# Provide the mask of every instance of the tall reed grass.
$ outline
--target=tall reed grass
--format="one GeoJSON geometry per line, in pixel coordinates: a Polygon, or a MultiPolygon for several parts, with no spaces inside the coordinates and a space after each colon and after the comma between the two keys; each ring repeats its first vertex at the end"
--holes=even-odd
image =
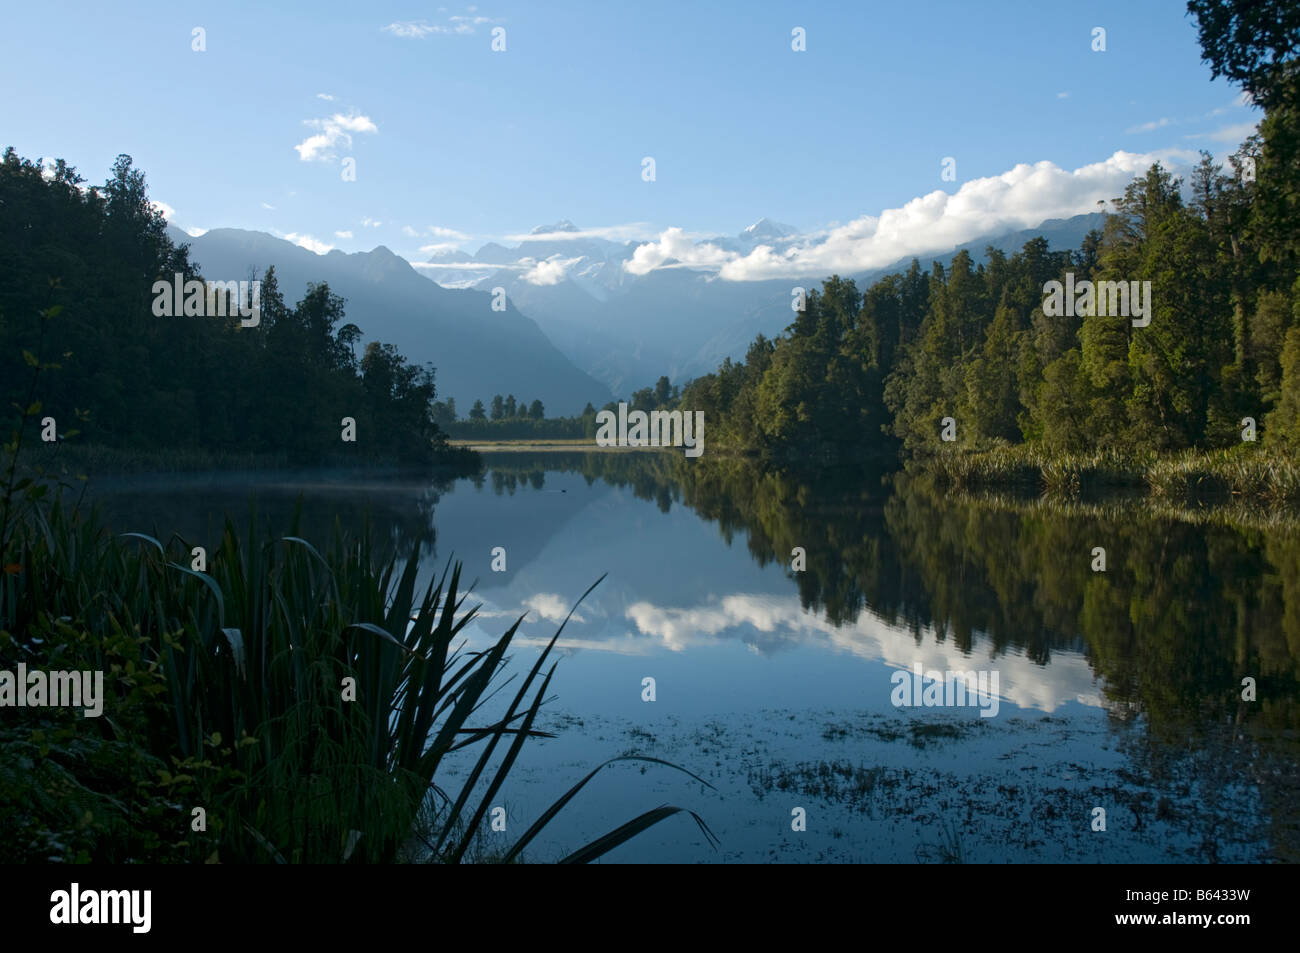
{"type": "MultiPolygon", "coordinates": [[[[74,787],[36,818],[23,814],[22,793],[10,791],[9,813],[33,828],[60,820],[75,828],[78,811],[99,816],[77,839],[80,859],[325,863],[352,862],[518,860],[543,829],[601,769],[593,770],[510,845],[482,850],[484,821],[529,739],[546,736],[538,717],[556,670],[551,654],[564,623],[528,668],[507,679],[508,654],[522,617],[487,648],[471,652],[463,635],[479,608],[469,605],[460,564],[450,563],[421,586],[416,546],[404,561],[376,562],[367,532],[353,538],[339,530],[322,550],[291,530],[282,537],[257,536],[254,518],[242,535],[230,521],[204,572],[192,568],[190,544],[137,533],[116,536],[58,503],[32,508],[11,535],[0,581],[0,665],[106,671],[104,724],[47,710],[8,732],[34,778],[57,777],[74,787]],[[104,740],[133,751],[139,769],[89,777],[77,746],[104,740]],[[458,788],[446,790],[444,765],[457,752],[470,766],[458,788]],[[505,709],[488,718],[485,706],[498,692],[505,709]],[[203,808],[205,830],[194,830],[194,808],[203,808]]],[[[683,808],[667,806],[651,810],[567,856],[571,862],[591,861],[683,808]]],[[[711,844],[714,836],[700,816],[688,811],[711,844]]],[[[0,770],[0,780],[23,774],[0,770]]]]}
{"type": "Polygon", "coordinates": [[[1142,492],[1165,501],[1242,499],[1271,504],[1300,504],[1300,463],[1291,452],[1248,445],[1226,450],[1190,450],[1166,456],[1150,452],[1107,450],[1084,453],[1051,453],[1032,446],[1019,445],[976,452],[953,449],[926,459],[920,466],[940,485],[961,489],[1023,489],[1065,497],[1096,495],[1125,490],[1142,492]]]}

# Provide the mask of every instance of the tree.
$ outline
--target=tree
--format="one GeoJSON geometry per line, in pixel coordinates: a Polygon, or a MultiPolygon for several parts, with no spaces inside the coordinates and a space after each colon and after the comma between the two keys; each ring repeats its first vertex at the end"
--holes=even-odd
{"type": "Polygon", "coordinates": [[[528,416],[535,420],[540,420],[544,419],[544,405],[539,399],[535,399],[529,407],[528,416]]]}
{"type": "Polygon", "coordinates": [[[670,379],[666,376],[661,376],[656,383],[654,390],[655,409],[667,407],[673,397],[674,389],[671,384],[670,379]]]}
{"type": "Polygon", "coordinates": [[[481,399],[476,399],[469,413],[469,419],[475,421],[486,420],[486,415],[485,409],[481,399]]]}
{"type": "Polygon", "coordinates": [[[492,398],[491,405],[491,419],[495,421],[503,419],[506,415],[505,412],[505,403],[503,398],[499,393],[492,398]]]}
{"type": "Polygon", "coordinates": [[[512,394],[505,399],[504,408],[504,417],[507,419],[514,419],[517,415],[517,402],[515,396],[512,394]]]}
{"type": "Polygon", "coordinates": [[[1188,0],[1187,11],[1196,17],[1203,60],[1211,64],[1212,78],[1225,77],[1241,86],[1260,105],[1268,109],[1286,102],[1295,93],[1292,84],[1296,52],[1300,47],[1300,7],[1292,0],[1188,0]]]}
{"type": "Polygon", "coordinates": [[[1287,334],[1281,362],[1282,373],[1280,398],[1277,407],[1267,416],[1266,439],[1270,444],[1300,449],[1300,325],[1291,328],[1287,334]]]}
{"type": "Polygon", "coordinates": [[[1293,260],[1300,255],[1300,64],[1295,57],[1300,45],[1300,6],[1292,0],[1189,0],[1187,10],[1196,17],[1203,60],[1210,64],[1213,78],[1224,77],[1239,85],[1266,114],[1259,131],[1262,146],[1258,160],[1253,229],[1258,237],[1261,254],[1270,259],[1293,260]]]}
{"type": "Polygon", "coordinates": [[[351,356],[351,365],[356,366],[356,344],[362,337],[362,330],[355,323],[348,323],[339,328],[336,336],[341,347],[347,348],[351,356]]]}

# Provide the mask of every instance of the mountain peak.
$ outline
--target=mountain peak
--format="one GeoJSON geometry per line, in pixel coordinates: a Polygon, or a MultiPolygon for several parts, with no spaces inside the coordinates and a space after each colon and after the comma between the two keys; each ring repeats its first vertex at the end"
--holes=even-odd
{"type": "Polygon", "coordinates": [[[741,237],[747,239],[770,238],[783,238],[796,234],[796,230],[790,226],[775,222],[766,217],[764,217],[742,230],[741,237]]]}
{"type": "Polygon", "coordinates": [[[579,230],[573,223],[567,220],[562,220],[555,224],[538,226],[532,229],[530,233],[534,235],[561,232],[578,232],[579,230]]]}

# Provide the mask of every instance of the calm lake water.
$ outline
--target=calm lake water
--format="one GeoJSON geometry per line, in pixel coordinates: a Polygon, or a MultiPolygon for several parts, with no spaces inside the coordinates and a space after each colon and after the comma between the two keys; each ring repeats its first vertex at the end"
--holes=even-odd
{"type": "Polygon", "coordinates": [[[722,842],[716,851],[686,814],[673,817],[605,856],[607,861],[742,862],[1260,862],[1300,858],[1300,667],[1300,532],[1294,524],[1237,526],[1208,513],[1159,515],[1134,504],[1058,506],[947,497],[906,478],[857,473],[805,482],[764,473],[743,462],[658,454],[503,453],[488,455],[482,476],[442,483],[221,475],[101,483],[93,493],[116,530],[156,531],[215,549],[225,513],[247,526],[252,501],[259,519],[284,532],[301,497],[302,536],[324,540],[334,520],[356,528],[367,514],[377,534],[402,553],[421,540],[424,579],[461,559],[482,609],[466,631],[474,644],[487,643],[525,613],[512,665],[527,668],[585,589],[607,574],[563,630],[559,665],[540,724],[558,737],[531,742],[496,802],[507,808],[509,842],[588,771],[614,755],[641,754],[672,761],[707,780],[712,789],[664,766],[621,761],[599,773],[533,845],[533,860],[554,860],[645,811],[667,803],[697,811],[722,842]],[[941,706],[902,696],[922,673],[975,672],[989,692],[941,706]],[[493,547],[506,549],[506,571],[492,571],[493,547]],[[1094,547],[1105,548],[1106,570],[1095,571],[1094,547]],[[807,567],[792,570],[794,548],[803,548],[807,567]],[[1254,700],[1242,699],[1246,677],[1254,679],[1254,700]]]}

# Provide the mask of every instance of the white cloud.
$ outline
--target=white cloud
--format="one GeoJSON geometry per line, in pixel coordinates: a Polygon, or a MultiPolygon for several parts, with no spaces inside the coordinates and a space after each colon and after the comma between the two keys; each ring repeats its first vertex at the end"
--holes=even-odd
{"type": "MultiPolygon", "coordinates": [[[[447,18],[446,23],[431,23],[426,20],[396,21],[382,28],[382,31],[404,38],[422,39],[430,35],[473,35],[479,25],[495,22],[493,18],[478,16],[455,15],[447,18]]],[[[474,8],[470,8],[471,14],[474,8]]]]}
{"type": "Polygon", "coordinates": [[[367,217],[362,220],[362,225],[365,227],[381,227],[384,222],[367,217]]]}
{"type": "Polygon", "coordinates": [[[335,97],[332,95],[324,93],[317,93],[316,98],[327,101],[333,101],[335,97]]]}
{"type": "Polygon", "coordinates": [[[575,230],[538,233],[514,234],[501,236],[503,241],[517,242],[538,241],[560,241],[599,238],[615,241],[643,240],[655,237],[655,233],[648,223],[638,222],[611,226],[575,230]]]}
{"type": "Polygon", "coordinates": [[[418,250],[423,254],[430,255],[458,250],[458,245],[453,242],[444,242],[442,243],[436,243],[420,246],[418,250]]]}
{"type": "Polygon", "coordinates": [[[1218,142],[1223,142],[1235,145],[1239,144],[1258,130],[1258,122],[1244,122],[1219,128],[1213,132],[1187,135],[1182,138],[1187,139],[1199,139],[1206,138],[1218,142]]]}
{"type": "Polygon", "coordinates": [[[309,235],[294,233],[287,233],[283,237],[294,244],[320,255],[322,255],[332,250],[333,246],[321,241],[315,239],[309,235]]]}
{"type": "Polygon", "coordinates": [[[210,229],[195,227],[187,227],[183,230],[191,237],[200,237],[208,232],[210,229]]]}
{"type": "Polygon", "coordinates": [[[566,259],[556,255],[543,261],[532,263],[532,259],[525,259],[520,264],[533,265],[520,277],[531,284],[539,286],[547,286],[557,284],[565,278],[568,268],[582,260],[580,257],[566,259]]]}
{"type": "Polygon", "coordinates": [[[1137,154],[1119,151],[1108,159],[1071,171],[1047,161],[1018,165],[1003,174],[966,181],[953,195],[937,190],[874,216],[867,215],[831,230],[823,242],[801,242],[781,252],[762,244],[746,255],[725,250],[709,243],[692,244],[678,228],[667,229],[657,240],[638,247],[624,269],[641,275],[660,267],[716,268],[723,279],[737,281],[852,273],[889,265],[901,258],[949,249],[986,234],[1035,227],[1045,220],[1096,211],[1097,201],[1107,201],[1121,194],[1129,182],[1157,160],[1170,165],[1195,163],[1197,156],[1186,149],[1137,154]]]}
{"type": "Polygon", "coordinates": [[[262,208],[269,210],[275,210],[275,206],[265,202],[261,203],[262,208]]]}
{"type": "Polygon", "coordinates": [[[1070,96],[1070,92],[1059,92],[1056,94],[1056,98],[1061,99],[1065,99],[1070,96]]]}
{"type": "Polygon", "coordinates": [[[402,227],[401,231],[404,236],[414,238],[419,236],[419,234],[415,229],[408,225],[402,227]]]}
{"type": "Polygon", "coordinates": [[[385,32],[389,32],[399,37],[410,38],[422,38],[430,33],[437,32],[435,28],[422,21],[408,21],[404,22],[393,22],[381,29],[385,32]]]}
{"type": "Polygon", "coordinates": [[[175,209],[166,203],[158,201],[152,201],[151,204],[154,209],[161,212],[166,220],[170,222],[175,214],[175,209]]]}
{"type": "MultiPolygon", "coordinates": [[[[573,605],[558,594],[544,593],[538,593],[523,601],[523,605],[528,609],[535,612],[544,620],[556,624],[563,623],[573,605]]],[[[582,623],[586,621],[579,612],[575,611],[572,617],[573,622],[582,623]]]]}
{"type": "Polygon", "coordinates": [[[304,124],[321,131],[293,147],[298,151],[301,161],[326,161],[336,158],[335,149],[341,145],[351,148],[353,133],[376,133],[378,129],[374,122],[366,116],[357,114],[345,115],[337,113],[326,119],[316,119],[304,120],[304,124]]]}
{"type": "Polygon", "coordinates": [[[1176,123],[1175,121],[1167,117],[1163,117],[1158,120],[1147,122],[1136,126],[1130,127],[1124,131],[1129,134],[1153,131],[1176,123]]]}
{"type": "MultiPolygon", "coordinates": [[[[1088,661],[1081,655],[1065,653],[1054,655],[1051,667],[1043,667],[1025,655],[1012,653],[983,657],[964,653],[949,641],[932,639],[932,629],[925,628],[926,638],[919,646],[910,627],[890,624],[865,612],[852,624],[837,626],[802,608],[797,597],[735,592],[716,601],[688,607],[660,607],[644,601],[627,606],[625,616],[641,634],[650,636],[675,653],[692,647],[716,645],[723,638],[743,637],[750,627],[763,635],[762,644],[770,650],[783,645],[827,644],[840,653],[871,661],[878,660],[891,667],[910,670],[915,662],[921,662],[925,671],[963,671],[984,668],[999,671],[999,696],[1021,708],[1050,711],[1072,702],[1094,706],[1101,705],[1097,684],[1088,661]]],[[[981,656],[989,643],[981,639],[981,656]]]]}
{"type": "Polygon", "coordinates": [[[675,262],[679,267],[698,268],[719,268],[738,259],[740,255],[719,248],[709,243],[694,244],[680,227],[673,227],[664,231],[656,241],[646,243],[637,247],[631,259],[623,264],[624,270],[636,275],[643,275],[659,268],[669,266],[675,262]]]}
{"type": "Polygon", "coordinates": [[[336,237],[343,239],[349,239],[353,238],[353,233],[349,230],[343,230],[339,231],[335,231],[336,237]]]}
{"type": "Polygon", "coordinates": [[[531,270],[536,264],[529,258],[526,263],[491,264],[480,262],[457,262],[443,263],[411,262],[412,267],[441,270],[442,269],[477,271],[488,273],[503,270],[531,270]]]}
{"type": "Polygon", "coordinates": [[[457,241],[464,241],[469,240],[471,236],[454,229],[430,225],[428,228],[428,232],[431,236],[440,238],[453,239],[457,241]]]}

